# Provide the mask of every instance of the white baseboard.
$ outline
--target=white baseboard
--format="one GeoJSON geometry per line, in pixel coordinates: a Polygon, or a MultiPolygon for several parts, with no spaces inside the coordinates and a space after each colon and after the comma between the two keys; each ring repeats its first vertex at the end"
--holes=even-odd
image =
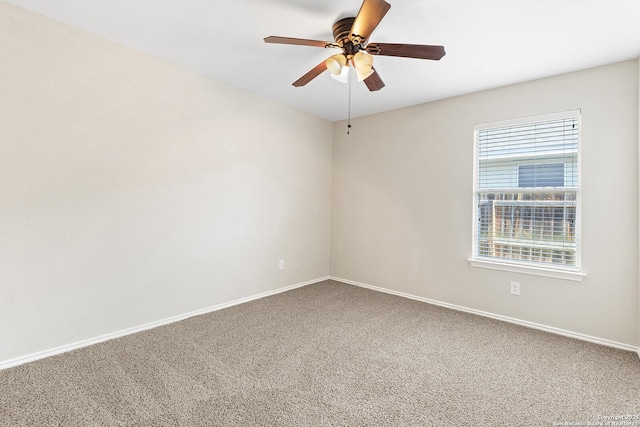
{"type": "Polygon", "coordinates": [[[51,349],[3,361],[0,361],[0,370],[6,369],[45,358],[89,346],[95,344],[165,325],[180,321],[191,317],[208,313],[269,296],[330,279],[328,276],[284,287],[228,302],[182,314],[130,328],[73,343],[61,346],[51,349]]]}
{"type": "Polygon", "coordinates": [[[343,283],[419,301],[439,306],[482,316],[577,339],[629,351],[636,352],[640,359],[640,347],[633,346],[609,340],[513,318],[434,300],[367,284],[332,276],[327,276],[250,296],[229,302],[174,316],[157,321],[84,340],[43,351],[3,361],[0,361],[0,370],[6,369],[16,366],[85,347],[102,342],[173,323],[195,316],[204,314],[280,293],[326,280],[333,280],[343,283]]]}
{"type": "Polygon", "coordinates": [[[413,295],[384,288],[370,285],[346,279],[330,276],[330,280],[332,280],[376,291],[394,295],[423,302],[455,310],[469,313],[507,322],[564,336],[624,350],[636,352],[640,358],[640,347],[630,345],[601,338],[591,336],[558,328],[527,321],[478,310],[413,295]]]}

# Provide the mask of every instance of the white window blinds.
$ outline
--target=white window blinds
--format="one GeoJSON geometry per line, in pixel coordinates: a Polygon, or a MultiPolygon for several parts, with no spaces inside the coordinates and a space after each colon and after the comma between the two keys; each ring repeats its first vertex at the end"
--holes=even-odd
{"type": "Polygon", "coordinates": [[[579,234],[578,219],[580,115],[578,111],[520,120],[506,123],[477,126],[475,132],[476,159],[475,163],[474,258],[555,269],[579,270],[579,234]]]}

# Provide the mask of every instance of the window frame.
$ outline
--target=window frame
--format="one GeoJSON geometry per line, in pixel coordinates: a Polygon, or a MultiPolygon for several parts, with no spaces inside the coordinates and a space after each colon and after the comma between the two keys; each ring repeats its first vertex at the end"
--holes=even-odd
{"type": "MultiPolygon", "coordinates": [[[[586,275],[582,270],[581,255],[582,242],[581,237],[581,217],[582,205],[581,201],[582,185],[582,167],[581,163],[582,135],[581,110],[571,110],[560,112],[519,118],[501,121],[478,124],[474,126],[473,184],[472,195],[473,200],[472,209],[472,255],[468,260],[471,266],[496,270],[576,281],[582,281],[586,275]],[[478,255],[478,226],[479,218],[478,199],[480,191],[478,180],[479,176],[479,131],[497,128],[565,119],[572,118],[577,119],[578,128],[577,167],[576,206],[575,231],[576,251],[576,259],[575,266],[569,267],[545,265],[488,257],[482,257],[478,255]]],[[[523,187],[522,190],[534,189],[537,187],[523,187]]]]}

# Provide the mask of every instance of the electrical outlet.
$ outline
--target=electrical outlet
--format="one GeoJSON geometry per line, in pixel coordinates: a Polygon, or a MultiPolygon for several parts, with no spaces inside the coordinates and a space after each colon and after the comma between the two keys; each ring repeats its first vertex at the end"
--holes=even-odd
{"type": "Polygon", "coordinates": [[[511,281],[510,284],[510,293],[513,295],[520,295],[520,283],[518,282],[511,281]]]}
{"type": "Polygon", "coordinates": [[[284,260],[279,260],[279,269],[280,271],[284,270],[284,260]]]}

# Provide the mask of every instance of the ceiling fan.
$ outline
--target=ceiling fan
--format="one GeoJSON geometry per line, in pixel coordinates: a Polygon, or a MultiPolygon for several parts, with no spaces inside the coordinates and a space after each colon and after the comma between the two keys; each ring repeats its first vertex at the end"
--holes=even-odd
{"type": "Polygon", "coordinates": [[[421,59],[440,60],[445,54],[444,46],[386,43],[367,43],[371,34],[392,6],[384,0],[364,0],[356,17],[350,17],[339,20],[333,26],[333,35],[336,42],[332,42],[276,36],[270,36],[263,39],[267,43],[286,44],[341,49],[342,53],[334,55],[319,64],[292,84],[296,87],[304,86],[322,73],[327,70],[338,80],[346,81],[346,75],[351,64],[355,68],[359,81],[363,81],[371,92],[382,89],[385,85],[377,72],[373,67],[373,55],[404,57],[421,59]]]}

